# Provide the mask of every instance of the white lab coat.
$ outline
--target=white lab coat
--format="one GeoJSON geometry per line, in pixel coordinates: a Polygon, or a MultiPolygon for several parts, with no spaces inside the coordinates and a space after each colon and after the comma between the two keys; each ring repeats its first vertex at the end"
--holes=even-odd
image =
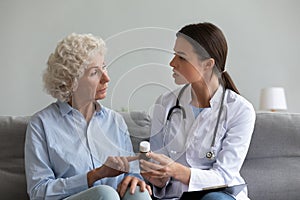
{"type": "MultiPolygon", "coordinates": [[[[206,108],[195,118],[190,104],[191,100],[191,86],[188,86],[180,99],[180,104],[184,109],[186,113],[186,119],[182,121],[182,116],[178,110],[174,113],[171,119],[170,125],[166,128],[168,110],[176,104],[176,99],[181,88],[178,89],[173,92],[169,92],[162,95],[158,98],[154,107],[151,131],[151,147],[154,152],[164,153],[173,159],[191,168],[191,175],[189,185],[185,185],[173,179],[162,189],[154,188],[154,195],[162,199],[178,199],[183,191],[195,191],[208,187],[227,184],[228,185],[234,185],[241,184],[245,182],[240,175],[240,171],[248,150],[255,123],[255,112],[252,105],[243,97],[228,89],[226,90],[224,99],[223,108],[218,126],[217,133],[214,146],[211,149],[211,145],[213,138],[213,134],[217,121],[220,104],[222,98],[223,88],[220,86],[210,101],[210,108],[206,108]],[[212,149],[216,156],[213,160],[206,158],[205,154],[212,149]]],[[[239,200],[247,200],[247,187],[235,198],[239,200]]]]}

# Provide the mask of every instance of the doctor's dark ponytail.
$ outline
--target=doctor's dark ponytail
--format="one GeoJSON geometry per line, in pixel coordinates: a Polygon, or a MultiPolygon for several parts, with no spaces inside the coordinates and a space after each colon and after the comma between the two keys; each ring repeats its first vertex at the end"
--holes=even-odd
{"type": "Polygon", "coordinates": [[[221,73],[221,80],[226,89],[230,89],[239,94],[239,92],[237,88],[233,82],[229,74],[226,72],[225,67],[227,55],[228,48],[227,43],[225,37],[220,29],[216,26],[210,23],[204,22],[206,23],[191,24],[184,27],[180,31],[175,35],[183,37],[189,41],[200,58],[201,59],[213,58],[215,61],[215,66],[217,70],[217,73],[221,73]]]}

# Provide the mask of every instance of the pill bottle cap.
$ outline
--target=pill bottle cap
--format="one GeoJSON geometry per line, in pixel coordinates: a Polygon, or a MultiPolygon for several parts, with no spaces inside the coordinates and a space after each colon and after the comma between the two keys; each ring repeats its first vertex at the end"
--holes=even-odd
{"type": "Polygon", "coordinates": [[[147,141],[143,141],[140,143],[140,147],[139,148],[140,152],[149,152],[150,150],[150,143],[147,141]]]}

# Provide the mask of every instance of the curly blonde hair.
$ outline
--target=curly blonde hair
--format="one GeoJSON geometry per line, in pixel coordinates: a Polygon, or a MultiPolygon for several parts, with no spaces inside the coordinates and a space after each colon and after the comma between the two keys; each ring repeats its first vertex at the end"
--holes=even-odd
{"type": "Polygon", "coordinates": [[[105,42],[100,38],[95,37],[91,34],[78,34],[72,33],[66,37],[58,43],[54,53],[50,54],[47,64],[47,68],[43,76],[44,85],[44,89],[53,97],[61,101],[65,102],[69,101],[74,87],[76,87],[78,80],[84,73],[84,71],[90,63],[93,56],[97,53],[104,55],[106,51],[105,42]]]}

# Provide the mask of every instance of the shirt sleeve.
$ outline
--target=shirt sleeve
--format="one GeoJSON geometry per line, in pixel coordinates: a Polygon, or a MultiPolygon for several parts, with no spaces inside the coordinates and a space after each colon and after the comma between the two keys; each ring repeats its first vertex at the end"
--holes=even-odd
{"type": "Polygon", "coordinates": [[[168,155],[167,151],[164,148],[164,130],[165,122],[166,110],[165,105],[164,107],[162,103],[163,97],[164,96],[160,96],[156,101],[154,106],[152,119],[151,122],[151,134],[150,138],[151,150],[157,153],[162,153],[166,155],[168,155]]]}
{"type": "Polygon", "coordinates": [[[32,200],[39,199],[61,199],[71,195],[79,192],[88,188],[87,178],[87,174],[82,174],[67,178],[56,178],[54,173],[52,169],[47,148],[47,143],[42,122],[38,119],[36,117],[34,121],[29,122],[26,133],[25,148],[25,166],[27,185],[28,194],[32,200]]]}
{"type": "Polygon", "coordinates": [[[211,168],[206,170],[201,169],[191,168],[191,176],[188,190],[191,191],[200,190],[205,187],[228,184],[229,185],[238,184],[234,181],[241,181],[240,172],[240,170],[247,154],[249,147],[254,127],[255,119],[255,112],[251,104],[242,108],[238,108],[235,113],[231,113],[228,117],[227,128],[224,138],[221,142],[220,150],[217,155],[216,160],[211,168]]]}
{"type": "MultiPolygon", "coordinates": [[[[151,134],[150,138],[151,150],[157,153],[161,153],[167,155],[168,155],[167,151],[164,147],[164,130],[165,122],[166,110],[165,105],[164,107],[162,103],[163,97],[162,95],[156,100],[155,104],[151,123],[151,134]]],[[[165,187],[161,188],[154,186],[153,185],[153,190],[154,196],[158,198],[162,198],[165,196],[166,190],[166,186],[167,186],[169,182],[168,180],[165,187]]]]}

